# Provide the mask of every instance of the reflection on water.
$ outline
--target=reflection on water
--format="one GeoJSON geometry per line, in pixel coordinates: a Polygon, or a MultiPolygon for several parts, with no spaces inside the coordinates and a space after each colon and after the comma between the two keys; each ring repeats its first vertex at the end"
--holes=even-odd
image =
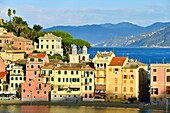
{"type": "Polygon", "coordinates": [[[10,105],[6,106],[4,105],[0,105],[0,113],[164,113],[164,111],[158,110],[160,111],[156,110],[140,110],[136,108],[122,108],[106,107],[95,107],[79,106],[81,107],[77,106],[55,106],[49,105],[51,106],[45,105],[35,105],[31,106],[25,105],[18,106],[20,105],[10,105]]]}

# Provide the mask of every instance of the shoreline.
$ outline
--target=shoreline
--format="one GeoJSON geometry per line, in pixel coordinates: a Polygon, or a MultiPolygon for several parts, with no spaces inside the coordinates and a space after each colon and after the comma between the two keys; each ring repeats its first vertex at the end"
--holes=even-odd
{"type": "MultiPolygon", "coordinates": [[[[145,106],[145,104],[144,103],[134,104],[136,103],[127,104],[123,104],[120,102],[81,102],[77,103],[71,102],[54,102],[38,101],[32,101],[32,103],[29,101],[12,100],[0,100],[0,105],[30,105],[28,106],[33,105],[33,106],[36,105],[41,105],[56,106],[75,106],[79,107],[84,106],[99,107],[108,107],[123,108],[136,108],[142,110],[164,110],[165,112],[166,108],[164,104],[150,105],[145,106]]],[[[167,107],[169,107],[168,111],[170,111],[170,105],[167,107]]]]}

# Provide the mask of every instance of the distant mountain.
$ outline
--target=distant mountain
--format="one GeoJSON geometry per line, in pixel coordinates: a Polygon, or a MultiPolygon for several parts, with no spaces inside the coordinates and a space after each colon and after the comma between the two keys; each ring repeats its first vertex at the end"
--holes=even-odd
{"type": "Polygon", "coordinates": [[[61,30],[69,33],[75,38],[80,38],[88,41],[94,46],[142,46],[142,44],[137,41],[140,41],[142,39],[144,40],[146,36],[144,35],[150,34],[153,32],[155,32],[162,28],[164,28],[168,26],[170,26],[170,22],[163,23],[159,22],[158,22],[146,27],[139,26],[128,22],[120,22],[122,23],[114,24],[108,23],[96,25],[95,24],[91,25],[75,26],[56,26],[49,28],[43,29],[43,31],[61,30]]]}

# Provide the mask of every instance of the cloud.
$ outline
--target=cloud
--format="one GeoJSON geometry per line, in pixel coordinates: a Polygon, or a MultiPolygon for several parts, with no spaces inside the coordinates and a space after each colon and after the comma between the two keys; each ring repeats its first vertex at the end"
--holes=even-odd
{"type": "MultiPolygon", "coordinates": [[[[125,21],[132,22],[141,25],[148,25],[154,22],[159,21],[170,21],[170,14],[169,16],[170,9],[166,7],[161,6],[157,7],[153,7],[144,9],[135,9],[107,8],[56,8],[49,8],[51,7],[46,8],[40,7],[27,6],[23,6],[17,7],[17,15],[18,15],[24,18],[24,20],[28,21],[29,25],[31,26],[34,24],[39,24],[43,26],[44,28],[53,26],[58,25],[77,25],[92,24],[111,23],[115,23],[125,21]]],[[[2,15],[6,15],[5,14],[4,9],[2,15]]]]}

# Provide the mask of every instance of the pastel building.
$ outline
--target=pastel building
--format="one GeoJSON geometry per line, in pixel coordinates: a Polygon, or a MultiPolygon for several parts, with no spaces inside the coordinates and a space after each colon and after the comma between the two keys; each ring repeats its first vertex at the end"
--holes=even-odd
{"type": "Polygon", "coordinates": [[[123,76],[122,69],[128,61],[128,58],[126,57],[113,57],[110,63],[107,68],[107,74],[106,81],[107,79],[106,86],[106,92],[107,96],[106,101],[120,101],[122,97],[121,92],[123,95],[122,89],[123,85],[122,81],[123,83],[123,76]]]}
{"type": "Polygon", "coordinates": [[[49,101],[50,89],[50,83],[48,83],[44,82],[44,77],[40,75],[41,71],[41,66],[43,66],[47,63],[49,63],[49,60],[47,55],[43,53],[33,53],[29,55],[28,58],[26,65],[26,82],[22,83],[21,86],[21,95],[22,93],[21,98],[23,100],[34,100],[45,101],[49,101]]]}
{"type": "Polygon", "coordinates": [[[94,94],[94,71],[90,66],[83,63],[75,64],[77,63],[63,63],[61,64],[57,64],[54,69],[54,88],[51,92],[51,101],[63,101],[74,102],[78,102],[82,99],[88,101],[89,101],[93,100],[94,94]]]}
{"type": "Polygon", "coordinates": [[[35,45],[35,50],[42,52],[46,52],[46,54],[54,55],[55,54],[61,54],[59,55],[63,56],[63,49],[61,48],[62,44],[62,38],[60,37],[58,37],[52,34],[53,33],[47,33],[49,34],[45,34],[43,37],[39,37],[39,41],[38,45],[37,43],[33,44],[35,45]]]}
{"type": "Polygon", "coordinates": [[[24,74],[23,66],[21,66],[17,65],[19,66],[15,65],[11,68],[13,69],[10,71],[10,89],[9,87],[10,91],[11,94],[16,94],[17,91],[21,88],[21,84],[26,80],[26,78],[24,74]]]}
{"type": "Polygon", "coordinates": [[[5,91],[8,91],[8,86],[6,80],[6,74],[7,74],[5,70],[5,66],[6,67],[4,62],[2,58],[0,56],[0,95],[7,92],[5,91]]]}
{"type": "Polygon", "coordinates": [[[34,42],[31,40],[27,39],[23,37],[16,37],[13,33],[9,32],[5,33],[4,31],[0,36],[0,47],[2,47],[6,44],[10,44],[16,48],[20,50],[22,50],[26,53],[28,53],[26,54],[32,53],[33,49],[34,49],[32,43],[34,42]]]}
{"type": "Polygon", "coordinates": [[[165,102],[167,98],[168,99],[170,103],[170,64],[151,64],[151,71],[150,76],[151,80],[150,85],[150,101],[153,102],[165,102]]]}
{"type": "Polygon", "coordinates": [[[95,98],[96,100],[99,99],[103,101],[106,99],[106,84],[107,70],[106,72],[107,67],[112,59],[114,56],[115,58],[115,54],[111,51],[109,52],[103,51],[105,52],[97,52],[97,53],[93,59],[93,61],[95,69],[95,98]]]}
{"type": "Polygon", "coordinates": [[[24,59],[24,54],[26,53],[22,50],[19,50],[13,46],[9,44],[4,44],[2,48],[0,50],[0,56],[5,60],[15,61],[19,59],[24,59]]]}

